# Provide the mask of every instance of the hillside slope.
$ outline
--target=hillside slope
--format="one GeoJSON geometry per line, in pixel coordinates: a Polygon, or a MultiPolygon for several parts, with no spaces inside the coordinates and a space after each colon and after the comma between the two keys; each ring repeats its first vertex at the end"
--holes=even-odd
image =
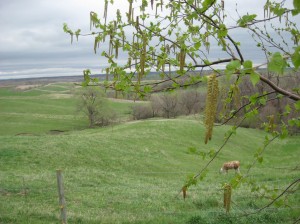
{"type": "MultiPolygon", "coordinates": [[[[234,204],[230,218],[224,215],[221,186],[232,179],[235,175],[233,171],[226,175],[220,175],[218,171],[223,161],[240,159],[242,175],[246,170],[247,165],[253,163],[255,150],[262,146],[264,137],[260,131],[251,129],[239,129],[222,151],[219,157],[212,163],[207,172],[207,177],[196,186],[192,186],[188,191],[188,198],[184,200],[179,192],[188,175],[197,173],[209,160],[208,154],[203,161],[202,156],[188,153],[191,146],[204,153],[218,149],[224,138],[224,133],[229,127],[216,127],[212,141],[207,145],[203,144],[204,134],[203,126],[198,119],[151,120],[125,123],[111,127],[69,132],[58,135],[22,136],[0,136],[0,223],[24,223],[24,219],[29,223],[57,223],[59,215],[56,181],[56,169],[63,169],[69,223],[184,223],[188,222],[192,223],[220,223],[220,219],[235,219],[245,212],[251,212],[270,201],[269,199],[260,199],[256,193],[252,193],[248,185],[243,184],[232,193],[234,204]]],[[[295,137],[281,141],[277,140],[266,151],[263,162],[252,169],[251,175],[258,185],[279,188],[278,193],[298,176],[299,171],[290,169],[298,165],[300,139],[295,137]],[[274,172],[277,168],[281,172],[274,172]]],[[[278,223],[292,220],[300,215],[294,207],[299,207],[299,193],[288,197],[292,209],[280,208],[245,219],[239,219],[241,223],[278,223]]]]}

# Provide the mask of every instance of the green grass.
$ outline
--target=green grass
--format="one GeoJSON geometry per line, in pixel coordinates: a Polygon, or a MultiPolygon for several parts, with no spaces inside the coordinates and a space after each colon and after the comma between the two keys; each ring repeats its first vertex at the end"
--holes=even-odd
{"type": "MultiPolygon", "coordinates": [[[[55,83],[42,86],[38,86],[33,88],[22,91],[12,87],[8,88],[0,88],[0,135],[12,135],[28,133],[29,134],[39,134],[46,133],[52,130],[56,130],[69,131],[82,129],[88,126],[88,119],[76,111],[76,100],[72,95],[72,93],[74,86],[69,83],[55,83]]],[[[127,119],[131,112],[130,110],[131,102],[118,103],[119,102],[110,102],[120,120],[127,119]]]]}
{"type": "MultiPolygon", "coordinates": [[[[235,176],[234,171],[224,176],[217,172],[224,161],[238,159],[242,162],[241,173],[245,173],[247,164],[252,164],[254,151],[263,144],[264,136],[263,132],[251,129],[239,129],[208,169],[207,177],[197,185],[188,189],[188,198],[184,200],[179,192],[188,175],[197,173],[209,160],[208,156],[205,160],[198,156],[188,153],[188,147],[194,147],[203,152],[217,149],[222,143],[225,133],[230,127],[215,127],[212,141],[208,145],[204,145],[204,129],[201,121],[190,117],[166,120],[162,119],[123,123],[109,127],[95,129],[75,130],[55,135],[46,132],[50,126],[56,124],[55,129],[66,128],[71,129],[65,116],[71,111],[72,98],[59,99],[56,104],[50,100],[48,105],[38,97],[37,101],[40,107],[35,113],[41,116],[40,120],[33,120],[31,106],[23,105],[28,115],[20,118],[22,125],[36,122],[38,127],[33,127],[29,130],[35,130],[38,136],[15,136],[16,128],[21,127],[11,121],[6,123],[2,130],[11,129],[9,134],[1,132],[0,138],[0,223],[59,223],[59,213],[56,175],[56,169],[63,170],[68,223],[290,223],[298,217],[300,196],[298,190],[287,198],[290,208],[272,206],[260,213],[246,217],[239,217],[247,213],[253,212],[270,202],[270,199],[260,198],[257,192],[253,192],[245,182],[232,192],[233,205],[230,214],[225,214],[223,207],[223,192],[221,188],[223,183],[231,181],[235,176]],[[45,111],[50,111],[56,122],[42,116],[50,115],[45,111]],[[59,115],[65,119],[59,120],[59,115]]],[[[266,149],[263,163],[253,168],[250,178],[262,187],[279,189],[277,194],[300,175],[298,170],[281,169],[287,167],[294,167],[298,165],[300,137],[291,137],[281,141],[276,139],[272,146],[266,149]]],[[[111,104],[126,114],[129,105],[119,105],[117,101],[111,104]]],[[[81,120],[72,119],[74,128],[82,125],[81,120]]],[[[11,106],[13,102],[7,102],[7,106],[11,106]]],[[[32,99],[27,102],[32,105],[32,99]]],[[[4,121],[1,107],[1,116],[4,121]]]]}

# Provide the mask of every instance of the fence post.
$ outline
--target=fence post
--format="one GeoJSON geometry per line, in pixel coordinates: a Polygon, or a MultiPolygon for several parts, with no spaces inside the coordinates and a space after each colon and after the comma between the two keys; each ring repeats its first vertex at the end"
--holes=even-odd
{"type": "Polygon", "coordinates": [[[65,224],[67,223],[66,209],[66,205],[64,195],[63,180],[62,175],[62,171],[60,170],[56,170],[57,178],[58,189],[59,199],[59,206],[61,213],[61,215],[60,215],[62,223],[65,224]]]}
{"type": "Polygon", "coordinates": [[[231,193],[232,189],[230,184],[225,184],[224,189],[224,207],[226,211],[226,213],[228,213],[230,209],[231,199],[231,193]]]}

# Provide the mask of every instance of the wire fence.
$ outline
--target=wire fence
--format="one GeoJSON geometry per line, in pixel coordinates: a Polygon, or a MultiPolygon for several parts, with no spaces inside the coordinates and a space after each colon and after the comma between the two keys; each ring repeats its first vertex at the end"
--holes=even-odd
{"type": "MultiPolygon", "coordinates": [[[[83,208],[89,211],[90,216],[102,214],[107,208],[108,204],[117,205],[116,208],[120,214],[125,213],[134,215],[137,208],[131,204],[139,201],[140,206],[145,206],[140,215],[147,217],[155,215],[168,216],[176,216],[204,214],[216,214],[225,213],[222,204],[223,196],[224,192],[221,184],[215,184],[211,181],[204,181],[195,186],[191,187],[188,191],[188,196],[183,207],[181,203],[184,201],[181,192],[181,186],[178,181],[172,183],[172,179],[190,174],[190,172],[161,172],[154,171],[138,172],[131,174],[131,179],[127,176],[123,179],[121,178],[126,172],[115,171],[109,172],[93,170],[93,173],[97,172],[99,179],[89,178],[88,171],[77,171],[74,175],[73,171],[68,171],[64,172],[64,181],[66,202],[70,216],[83,216],[76,207],[83,208]],[[166,205],[163,209],[159,206],[155,210],[148,202],[161,205],[155,201],[165,201],[166,205]],[[179,203],[181,209],[177,209],[177,206],[167,206],[173,203],[179,203]],[[169,177],[166,181],[161,177],[165,175],[169,177]],[[137,179],[134,177],[142,177],[142,179],[137,179]]],[[[33,217],[49,216],[53,219],[59,219],[59,205],[58,192],[55,173],[47,173],[27,175],[17,175],[11,174],[3,176],[0,171],[0,223],[4,223],[1,219],[5,220],[8,217],[14,217],[18,215],[24,216],[29,222],[33,217]],[[31,210],[45,208],[42,212],[31,210]],[[13,207],[15,203],[18,207],[13,207]]],[[[261,179],[256,183],[258,186],[262,185],[262,191],[252,192],[249,186],[246,185],[233,190],[231,212],[237,214],[241,215],[253,212],[265,203],[271,200],[266,193],[265,185],[269,187],[271,191],[277,195],[285,189],[290,180],[296,179],[299,173],[296,171],[290,175],[288,179],[276,174],[271,178],[261,179]]],[[[299,184],[286,194],[288,198],[294,197],[290,206],[285,200],[280,207],[269,207],[264,210],[272,212],[285,211],[300,211],[300,197],[299,184]]],[[[221,177],[230,179],[235,176],[233,173],[221,177]]],[[[258,174],[253,174],[248,178],[254,178],[262,175],[258,174]]],[[[210,173],[219,173],[214,171],[207,171],[210,173]]],[[[266,169],[276,169],[273,167],[266,169]]]]}

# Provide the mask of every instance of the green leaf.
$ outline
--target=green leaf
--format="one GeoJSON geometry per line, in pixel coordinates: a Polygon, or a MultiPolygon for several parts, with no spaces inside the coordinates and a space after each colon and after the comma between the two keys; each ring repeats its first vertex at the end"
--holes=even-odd
{"type": "Polygon", "coordinates": [[[288,131],[286,125],[282,125],[281,130],[280,136],[279,134],[280,139],[285,139],[288,135],[288,131]]]}
{"type": "Polygon", "coordinates": [[[268,100],[264,97],[259,99],[259,103],[262,105],[266,105],[266,100],[268,100]]]}
{"type": "Polygon", "coordinates": [[[298,46],[295,50],[295,51],[292,56],[291,59],[292,57],[292,62],[294,65],[296,70],[297,69],[298,69],[300,65],[300,46],[298,46]]]}
{"type": "Polygon", "coordinates": [[[247,73],[249,73],[253,71],[253,67],[252,69],[253,64],[252,61],[248,60],[243,63],[244,71],[247,73]]]}
{"type": "Polygon", "coordinates": [[[227,64],[225,72],[226,75],[229,76],[228,78],[230,78],[230,76],[238,70],[240,69],[241,65],[240,61],[238,60],[235,60],[231,61],[231,62],[227,64]]]}
{"type": "Polygon", "coordinates": [[[254,87],[257,83],[258,83],[260,79],[260,75],[258,73],[254,72],[250,73],[250,79],[254,87]]]}
{"type": "Polygon", "coordinates": [[[201,46],[201,42],[199,41],[194,44],[194,48],[197,50],[199,50],[199,49],[201,46]]]}
{"type": "Polygon", "coordinates": [[[290,120],[289,119],[288,123],[291,127],[292,126],[300,127],[300,118],[296,119],[298,118],[294,118],[290,120]]]}
{"type": "Polygon", "coordinates": [[[285,110],[284,115],[286,115],[290,114],[291,110],[291,108],[288,103],[285,107],[285,110]]]}
{"type": "Polygon", "coordinates": [[[300,1],[298,0],[293,0],[294,10],[293,9],[292,13],[294,16],[300,13],[300,1]]]}
{"type": "Polygon", "coordinates": [[[270,13],[271,12],[276,15],[280,17],[281,16],[286,12],[286,8],[283,8],[281,4],[277,3],[274,3],[274,5],[271,5],[270,9],[270,13]]]}
{"type": "Polygon", "coordinates": [[[248,15],[249,14],[245,15],[240,19],[237,21],[238,25],[242,27],[246,27],[248,23],[252,22],[256,17],[258,15],[254,14],[248,15]]]}
{"type": "Polygon", "coordinates": [[[233,71],[240,68],[241,66],[241,64],[239,60],[235,60],[231,61],[231,62],[227,64],[226,69],[229,70],[233,70],[233,71]]]}
{"type": "Polygon", "coordinates": [[[202,13],[206,11],[211,7],[213,6],[213,4],[217,1],[215,0],[204,0],[202,4],[202,8],[200,10],[202,13]]]}
{"type": "Polygon", "coordinates": [[[144,92],[146,93],[150,93],[152,91],[152,87],[147,85],[144,87],[144,92]]]}
{"type": "Polygon", "coordinates": [[[212,149],[208,152],[210,158],[213,158],[214,157],[216,152],[214,151],[216,150],[212,149]]]}
{"type": "Polygon", "coordinates": [[[226,37],[228,32],[226,26],[223,24],[222,23],[219,27],[218,32],[218,36],[219,38],[223,38],[226,37]]]}
{"type": "Polygon", "coordinates": [[[89,82],[90,84],[91,78],[90,77],[91,73],[89,69],[83,71],[84,77],[84,81],[82,82],[82,86],[88,86],[89,82]]]}
{"type": "Polygon", "coordinates": [[[263,157],[262,156],[258,156],[257,159],[257,161],[261,164],[263,161],[263,157]]]}
{"type": "Polygon", "coordinates": [[[272,56],[268,65],[268,69],[269,71],[277,73],[282,75],[283,74],[286,67],[287,67],[287,63],[286,61],[279,52],[275,52],[272,56]]]}
{"type": "Polygon", "coordinates": [[[295,108],[298,112],[300,109],[300,100],[298,100],[294,105],[295,108]]]}
{"type": "Polygon", "coordinates": [[[186,179],[185,186],[189,187],[193,185],[196,185],[197,183],[197,179],[193,177],[195,177],[195,175],[191,174],[189,175],[188,175],[186,179]]]}

